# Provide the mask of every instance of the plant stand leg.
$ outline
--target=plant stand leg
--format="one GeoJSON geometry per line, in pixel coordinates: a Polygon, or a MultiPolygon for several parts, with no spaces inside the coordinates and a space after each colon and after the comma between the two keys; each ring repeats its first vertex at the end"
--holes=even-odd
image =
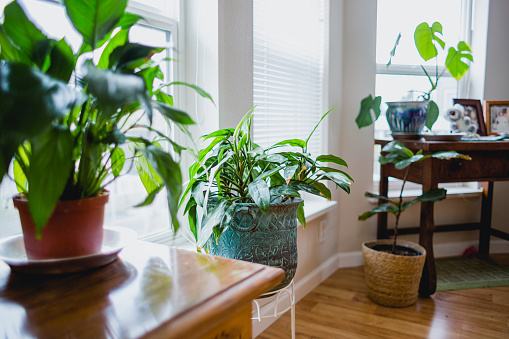
{"type": "MultiPolygon", "coordinates": [[[[421,202],[420,231],[419,238],[419,242],[426,250],[427,254],[419,289],[419,295],[422,297],[428,297],[434,293],[435,293],[437,280],[433,248],[434,216],[434,202],[421,202]]],[[[439,177],[433,175],[433,163],[435,159],[429,159],[430,163],[423,167],[423,180],[422,187],[423,193],[427,192],[438,187],[438,183],[432,179],[439,177]]]]}
{"type": "Polygon", "coordinates": [[[489,254],[490,244],[490,233],[491,227],[493,194],[494,186],[494,182],[484,182],[483,185],[482,199],[481,212],[480,231],[479,240],[479,254],[489,254]]]}
{"type": "MultiPolygon", "coordinates": [[[[388,213],[379,213],[377,217],[378,217],[377,230],[377,239],[387,239],[388,237],[387,231],[388,213]]],[[[388,196],[388,177],[385,172],[385,165],[381,165],[380,175],[379,194],[382,196],[388,196]]],[[[379,205],[385,202],[379,199],[379,205]]]]}

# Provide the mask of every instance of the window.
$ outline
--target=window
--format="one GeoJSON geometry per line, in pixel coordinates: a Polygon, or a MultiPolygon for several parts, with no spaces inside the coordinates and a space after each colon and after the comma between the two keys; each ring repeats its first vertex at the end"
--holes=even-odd
{"type": "MultiPolygon", "coordinates": [[[[404,100],[416,100],[421,93],[429,91],[430,85],[420,66],[424,65],[432,78],[436,73],[434,58],[425,63],[419,55],[415,47],[413,35],[416,26],[422,22],[427,22],[431,24],[436,21],[440,22],[443,27],[444,41],[446,46],[456,46],[460,40],[470,43],[472,15],[472,0],[427,0],[417,1],[395,0],[378,0],[377,16],[376,83],[375,95],[381,96],[384,102],[404,100]],[[396,39],[400,32],[402,35],[390,68],[386,66],[396,39]]],[[[450,131],[450,125],[443,115],[453,103],[453,98],[466,98],[468,91],[468,74],[458,82],[445,71],[437,88],[432,94],[432,99],[439,105],[440,115],[432,130],[438,132],[450,131]]],[[[381,116],[375,123],[375,138],[383,138],[391,133],[385,116],[386,106],[383,102],[381,116]]],[[[380,152],[380,146],[376,145],[374,152],[374,168],[373,172],[375,191],[378,185],[380,170],[378,159],[380,152]]],[[[442,51],[438,58],[438,73],[444,72],[446,51],[442,51]]],[[[476,183],[455,183],[446,186],[466,188],[470,191],[477,188],[476,183]]],[[[389,190],[398,190],[401,186],[399,180],[391,178],[389,190]]],[[[411,184],[407,188],[419,189],[421,185],[411,184]]]]}
{"type": "MultiPolygon", "coordinates": [[[[253,0],[253,100],[256,107],[254,115],[254,141],[264,147],[286,139],[297,138],[305,140],[313,128],[327,110],[325,106],[326,99],[326,82],[325,60],[328,50],[328,0],[293,0],[275,1],[253,0]]],[[[311,139],[309,149],[313,155],[325,151],[326,126],[323,122],[311,139]]]]}
{"type": "MultiPolygon", "coordinates": [[[[421,93],[429,90],[430,85],[420,66],[424,65],[432,77],[436,74],[435,62],[433,59],[425,63],[419,55],[414,45],[413,34],[416,26],[423,21],[431,24],[436,21],[442,24],[446,46],[455,46],[460,39],[469,42],[469,30],[462,27],[469,28],[471,12],[471,0],[450,0],[446,1],[438,0],[413,1],[397,0],[379,0],[377,18],[377,36],[376,59],[377,65],[376,88],[375,93],[382,96],[384,102],[403,100],[416,100],[421,93]],[[385,66],[389,59],[389,54],[399,33],[403,34],[390,67],[385,66]]],[[[466,93],[461,82],[460,84],[446,72],[439,82],[439,87],[432,94],[432,98],[438,105],[441,113],[439,118],[433,127],[433,131],[449,131],[449,122],[442,116],[447,108],[451,107],[453,98],[465,97],[466,93]]],[[[390,132],[386,119],[382,117],[375,124],[375,137],[382,137],[390,132]]],[[[438,56],[438,72],[441,73],[444,69],[446,50],[438,56]]],[[[382,115],[385,115],[386,105],[382,103],[382,115]]]]}
{"type": "MultiPolygon", "coordinates": [[[[145,200],[146,192],[138,177],[137,173],[134,169],[132,172],[122,177],[106,188],[110,191],[110,198],[106,208],[105,225],[111,225],[128,227],[134,229],[138,234],[139,238],[151,237],[153,241],[158,241],[169,235],[169,216],[165,193],[161,192],[151,205],[140,208],[132,207],[145,200]]],[[[166,47],[166,51],[158,55],[161,61],[166,58],[170,61],[174,59],[174,50],[177,45],[177,21],[173,19],[179,11],[175,8],[179,1],[159,0],[152,0],[140,2],[130,2],[128,11],[139,14],[145,19],[131,29],[130,41],[166,47]]],[[[47,35],[59,39],[65,36],[75,53],[81,45],[80,38],[67,20],[64,9],[56,2],[51,1],[23,0],[21,4],[32,18],[47,35]]],[[[0,238],[21,232],[17,210],[13,206],[11,196],[17,193],[14,183],[6,177],[0,186],[0,238]]],[[[167,82],[172,80],[176,72],[176,63],[163,61],[161,65],[167,82]]],[[[0,0],[2,10],[10,1],[0,0]]],[[[167,126],[161,117],[160,126],[167,126]]],[[[156,119],[153,124],[159,124],[156,119]]]]}

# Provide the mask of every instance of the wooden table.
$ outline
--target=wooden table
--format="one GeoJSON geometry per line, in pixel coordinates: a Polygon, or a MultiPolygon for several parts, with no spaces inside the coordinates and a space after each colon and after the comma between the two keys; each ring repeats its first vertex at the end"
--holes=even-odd
{"type": "Polygon", "coordinates": [[[276,286],[283,278],[283,270],[251,263],[205,255],[145,242],[138,241],[123,250],[120,255],[120,259],[104,267],[74,274],[48,276],[11,273],[10,268],[0,261],[0,338],[161,338],[251,338],[251,300],[276,286]]]}
{"type": "MultiPolygon", "coordinates": [[[[456,142],[428,141],[420,140],[400,140],[403,144],[414,152],[422,149],[425,154],[453,150],[470,156],[473,160],[454,159],[448,160],[428,159],[413,165],[409,173],[408,180],[422,185],[423,193],[436,188],[438,183],[479,181],[483,182],[483,188],[481,214],[480,222],[464,224],[446,225],[435,226],[433,214],[434,202],[421,202],[420,226],[398,230],[398,234],[408,234],[419,233],[419,242],[427,250],[427,258],[422,277],[419,291],[420,295],[426,297],[434,293],[436,289],[436,274],[433,250],[433,232],[469,230],[480,230],[479,247],[480,253],[489,254],[489,243],[491,235],[504,239],[509,240],[509,234],[491,228],[491,217],[493,194],[493,181],[509,181],[509,141],[460,141],[456,142]]],[[[387,196],[389,177],[403,179],[404,171],[395,169],[393,164],[381,165],[380,195],[387,196]]],[[[387,228],[387,213],[378,215],[378,228],[377,237],[382,240],[394,234],[393,230],[387,228]]],[[[383,146],[392,140],[375,140],[375,143],[383,146]]]]}

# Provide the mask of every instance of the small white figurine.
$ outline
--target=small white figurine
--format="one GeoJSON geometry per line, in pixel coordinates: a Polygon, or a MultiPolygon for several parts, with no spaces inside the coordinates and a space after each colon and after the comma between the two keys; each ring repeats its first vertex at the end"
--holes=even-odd
{"type": "Polygon", "coordinates": [[[478,129],[478,125],[476,121],[469,114],[471,113],[470,109],[467,113],[463,106],[459,104],[455,104],[453,107],[448,109],[446,113],[446,119],[450,121],[451,125],[450,125],[452,132],[466,132],[475,133],[478,129]]]}

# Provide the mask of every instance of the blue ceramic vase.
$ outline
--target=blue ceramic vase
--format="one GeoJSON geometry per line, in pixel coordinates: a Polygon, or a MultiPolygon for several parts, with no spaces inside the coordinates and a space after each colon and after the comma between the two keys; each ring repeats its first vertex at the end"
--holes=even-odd
{"type": "Polygon", "coordinates": [[[299,198],[294,198],[281,203],[272,203],[265,215],[255,203],[238,203],[230,227],[219,237],[217,245],[212,238],[207,242],[211,254],[229,258],[237,259],[281,268],[285,271],[285,275],[281,283],[274,290],[282,288],[289,284],[295,275],[297,264],[297,210],[303,200],[299,198]]]}
{"type": "Polygon", "coordinates": [[[401,102],[387,102],[388,108],[386,114],[387,120],[392,133],[421,133],[425,125],[428,101],[403,101],[401,102]]]}

